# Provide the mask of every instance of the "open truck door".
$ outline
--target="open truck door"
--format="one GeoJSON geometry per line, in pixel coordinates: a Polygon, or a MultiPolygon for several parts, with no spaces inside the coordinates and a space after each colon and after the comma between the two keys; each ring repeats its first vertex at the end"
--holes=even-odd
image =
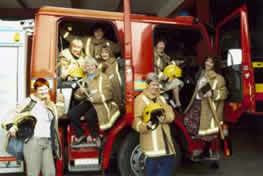
{"type": "Polygon", "coordinates": [[[227,122],[236,122],[244,111],[255,112],[255,91],[254,74],[251,61],[250,42],[248,22],[247,11],[246,5],[235,11],[225,18],[217,25],[216,30],[216,36],[215,45],[216,53],[222,57],[224,65],[224,75],[229,92],[228,98],[226,102],[224,120],[227,122]]]}

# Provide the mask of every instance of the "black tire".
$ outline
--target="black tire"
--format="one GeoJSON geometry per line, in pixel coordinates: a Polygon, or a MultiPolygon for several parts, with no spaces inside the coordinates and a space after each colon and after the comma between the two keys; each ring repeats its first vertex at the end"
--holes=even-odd
{"type": "Polygon", "coordinates": [[[144,174],[144,166],[145,156],[143,153],[139,153],[139,134],[135,132],[132,132],[128,134],[122,144],[118,153],[118,166],[120,173],[121,176],[143,176],[144,174]],[[137,160],[135,159],[140,158],[137,160]],[[141,168],[139,167],[140,165],[141,167],[141,168]]]}
{"type": "MultiPolygon", "coordinates": [[[[146,156],[142,153],[139,152],[141,152],[139,148],[139,134],[135,132],[130,132],[126,137],[122,144],[118,153],[118,166],[120,173],[121,176],[144,176],[144,172],[146,156]]],[[[181,147],[178,142],[174,140],[176,152],[175,159],[176,169],[180,167],[181,166],[182,156],[182,152],[181,147]]]]}

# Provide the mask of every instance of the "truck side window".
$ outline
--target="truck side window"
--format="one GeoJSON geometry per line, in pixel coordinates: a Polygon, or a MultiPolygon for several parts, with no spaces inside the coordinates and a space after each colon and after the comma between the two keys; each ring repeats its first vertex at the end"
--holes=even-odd
{"type": "Polygon", "coordinates": [[[241,28],[239,15],[238,17],[233,19],[229,22],[222,26],[222,27],[220,31],[219,50],[223,57],[224,67],[223,75],[225,78],[227,86],[229,93],[228,97],[228,101],[237,102],[243,101],[242,100],[243,96],[242,92],[243,88],[242,83],[242,56],[240,30],[241,28]]]}

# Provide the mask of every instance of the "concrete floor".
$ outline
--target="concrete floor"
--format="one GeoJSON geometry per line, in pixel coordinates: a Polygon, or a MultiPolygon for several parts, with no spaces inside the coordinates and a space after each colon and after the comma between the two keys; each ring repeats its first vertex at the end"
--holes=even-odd
{"type": "MultiPolygon", "coordinates": [[[[262,167],[263,159],[263,117],[257,117],[247,116],[242,118],[239,124],[235,125],[231,131],[233,152],[232,156],[228,158],[222,157],[220,161],[220,168],[216,170],[210,168],[210,163],[206,162],[200,163],[192,163],[188,162],[183,164],[181,168],[177,170],[177,176],[195,176],[199,175],[206,176],[262,176],[263,174],[263,165],[262,167]]],[[[67,174],[66,176],[98,176],[101,174],[95,173],[86,174],[82,173],[83,174],[67,174]]],[[[117,173],[117,169],[112,169],[111,173],[106,176],[119,176],[117,173]]],[[[13,176],[18,174],[11,174],[7,176],[13,176]]],[[[24,176],[22,173],[18,176],[24,176]]]]}

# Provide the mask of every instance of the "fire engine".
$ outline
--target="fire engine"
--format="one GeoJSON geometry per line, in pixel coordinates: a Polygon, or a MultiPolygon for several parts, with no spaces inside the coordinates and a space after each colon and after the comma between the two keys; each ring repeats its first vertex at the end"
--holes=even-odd
{"type": "MultiPolygon", "coordinates": [[[[46,78],[51,84],[52,99],[56,100],[57,82],[57,60],[59,53],[67,44],[62,38],[59,31],[61,27],[69,24],[81,34],[90,33],[90,27],[96,23],[104,24],[106,38],[118,43],[122,49],[118,56],[124,63],[121,68],[124,78],[123,92],[125,92],[125,108],[119,119],[107,133],[103,133],[105,141],[103,147],[99,148],[92,146],[72,147],[71,143],[74,132],[70,125],[60,129],[63,148],[63,159],[56,161],[57,176],[63,175],[65,170],[72,172],[87,171],[103,171],[109,168],[109,163],[116,160],[121,176],[131,175],[138,176],[143,174],[145,158],[139,147],[139,135],[130,127],[134,117],[134,99],[145,86],[144,81],[146,74],[153,71],[153,58],[154,42],[165,35],[167,40],[167,51],[170,55],[177,56],[176,50],[184,50],[184,57],[190,60],[187,68],[189,72],[185,80],[186,86],[182,91],[183,101],[187,104],[192,94],[194,86],[192,79],[205,56],[214,53],[221,55],[225,64],[225,76],[230,94],[225,106],[224,120],[228,122],[236,122],[244,111],[255,112],[255,102],[263,97],[255,92],[255,88],[252,64],[251,63],[249,33],[246,6],[235,11],[218,25],[216,32],[216,37],[213,44],[204,25],[197,18],[190,16],[180,16],[173,18],[154,17],[150,16],[131,14],[129,0],[124,0],[124,13],[49,7],[40,8],[35,16],[31,58],[24,57],[23,64],[15,64],[23,67],[21,74],[28,79],[23,80],[23,88],[17,93],[11,92],[21,98],[25,97],[31,89],[30,84],[38,77],[46,78]],[[233,40],[232,35],[238,39],[233,40]],[[29,68],[25,67],[28,62],[29,68]],[[232,40],[237,42],[228,42],[232,40]]],[[[176,156],[177,166],[180,166],[180,160],[184,157],[195,161],[202,151],[205,144],[200,139],[192,138],[187,131],[183,124],[183,116],[177,112],[171,130],[176,148],[176,156]]],[[[6,154],[0,156],[0,171],[12,167],[11,162],[15,165],[23,165],[15,162],[15,158],[6,154]]],[[[212,150],[219,151],[219,140],[214,140],[212,150]]],[[[13,98],[13,105],[17,102],[19,98],[13,98]]],[[[16,80],[17,78],[10,78],[4,75],[5,79],[16,80]]],[[[224,147],[225,153],[228,154],[228,148],[224,147]]],[[[13,32],[11,36],[17,36],[13,32]]],[[[21,167],[17,172],[22,171],[21,167]]],[[[9,99],[3,95],[4,98],[9,99]]]]}

